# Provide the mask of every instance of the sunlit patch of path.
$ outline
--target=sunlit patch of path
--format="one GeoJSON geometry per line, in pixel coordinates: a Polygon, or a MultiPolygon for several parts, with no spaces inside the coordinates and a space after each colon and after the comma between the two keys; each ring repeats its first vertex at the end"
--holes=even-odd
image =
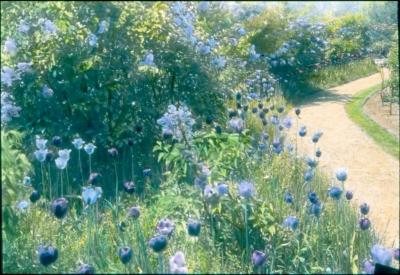
{"type": "MultiPolygon", "coordinates": [[[[387,153],[357,125],[350,120],[345,111],[345,104],[353,95],[360,91],[380,83],[381,79],[378,73],[331,89],[316,96],[300,105],[301,111],[299,125],[307,125],[307,135],[299,145],[299,151],[304,154],[311,154],[314,148],[311,139],[312,133],[319,129],[323,131],[323,135],[318,144],[322,152],[320,167],[333,179],[335,170],[340,167],[348,167],[349,177],[345,184],[345,188],[354,192],[353,205],[358,208],[363,201],[370,205],[370,218],[374,227],[386,246],[399,247],[399,160],[387,153]]],[[[293,128],[291,135],[295,134],[293,128]]]]}

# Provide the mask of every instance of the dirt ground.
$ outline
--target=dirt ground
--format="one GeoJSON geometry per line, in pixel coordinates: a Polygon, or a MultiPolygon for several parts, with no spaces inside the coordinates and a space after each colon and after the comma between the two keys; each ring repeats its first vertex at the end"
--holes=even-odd
{"type": "Polygon", "coordinates": [[[392,104],[392,115],[390,115],[390,108],[387,102],[383,107],[381,99],[379,91],[377,92],[368,99],[363,107],[363,111],[373,120],[386,129],[395,135],[399,138],[399,127],[400,123],[399,116],[399,104],[392,104]]]}
{"type": "MultiPolygon", "coordinates": [[[[312,154],[314,148],[311,139],[312,134],[317,130],[321,130],[324,134],[317,145],[323,153],[318,166],[335,180],[334,170],[345,166],[348,170],[348,178],[345,184],[345,188],[354,192],[353,204],[357,209],[361,203],[365,202],[370,205],[369,219],[387,247],[399,247],[399,160],[384,151],[357,125],[349,119],[345,110],[345,104],[355,93],[380,83],[381,79],[379,73],[374,75],[356,80],[341,86],[336,87],[324,92],[319,93],[307,102],[300,104],[301,112],[299,126],[303,125],[307,126],[307,134],[299,145],[299,151],[304,154],[312,154]]],[[[290,132],[293,140],[296,133],[295,126],[290,132]]]]}

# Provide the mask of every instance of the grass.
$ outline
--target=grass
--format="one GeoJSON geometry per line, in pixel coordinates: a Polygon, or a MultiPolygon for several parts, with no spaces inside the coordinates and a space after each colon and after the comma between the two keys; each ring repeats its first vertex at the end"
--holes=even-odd
{"type": "Polygon", "coordinates": [[[397,158],[399,158],[399,139],[395,136],[382,127],[377,123],[368,117],[363,111],[363,106],[368,98],[377,91],[381,88],[381,84],[377,85],[362,91],[356,94],[351,101],[346,104],[346,110],[350,118],[362,128],[367,134],[373,138],[375,142],[379,144],[384,150],[392,155],[397,158]]]}
{"type": "Polygon", "coordinates": [[[308,82],[311,86],[317,87],[321,89],[326,89],[346,83],[354,80],[359,78],[368,76],[378,72],[378,70],[372,59],[368,58],[360,60],[345,64],[333,65],[324,68],[311,75],[308,82]]]}

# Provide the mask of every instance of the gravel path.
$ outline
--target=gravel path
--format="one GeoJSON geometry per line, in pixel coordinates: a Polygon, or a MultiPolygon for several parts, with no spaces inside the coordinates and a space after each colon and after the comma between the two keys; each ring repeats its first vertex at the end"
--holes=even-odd
{"type": "MultiPolygon", "coordinates": [[[[356,93],[377,84],[381,81],[379,73],[374,75],[356,80],[341,86],[335,87],[324,93],[320,93],[307,102],[300,104],[301,112],[299,126],[303,125],[307,126],[307,134],[299,146],[299,152],[310,155],[314,148],[310,138],[316,130],[322,130],[323,135],[318,144],[322,152],[319,167],[334,179],[334,172],[337,168],[344,167],[348,169],[348,178],[345,184],[345,188],[354,192],[353,205],[357,207],[364,202],[370,204],[370,211],[369,216],[375,228],[387,247],[399,247],[399,160],[385,152],[357,125],[348,118],[344,107],[346,102],[356,93]]],[[[292,136],[296,133],[293,128],[292,136]]]]}

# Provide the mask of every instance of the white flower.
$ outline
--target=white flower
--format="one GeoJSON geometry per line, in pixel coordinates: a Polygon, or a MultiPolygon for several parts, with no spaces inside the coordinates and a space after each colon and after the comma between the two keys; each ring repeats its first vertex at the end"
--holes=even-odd
{"type": "Polygon", "coordinates": [[[44,139],[37,135],[36,138],[36,145],[37,149],[42,150],[46,148],[46,145],[48,141],[47,139],[44,139]]]}
{"type": "Polygon", "coordinates": [[[48,151],[47,149],[39,149],[34,152],[35,157],[39,162],[43,162],[47,159],[46,158],[48,151]]]}
{"type": "Polygon", "coordinates": [[[84,146],[84,148],[85,152],[89,155],[92,155],[94,152],[96,148],[96,146],[94,144],[90,143],[84,146]]]}
{"type": "Polygon", "coordinates": [[[106,20],[102,20],[104,21],[101,21],[99,25],[98,34],[101,34],[108,31],[109,25],[109,24],[106,20]]]}
{"type": "Polygon", "coordinates": [[[60,158],[61,157],[55,159],[55,163],[57,167],[57,168],[62,170],[66,168],[68,161],[68,159],[60,158]]]}
{"type": "Polygon", "coordinates": [[[70,158],[70,154],[71,150],[69,149],[65,149],[63,150],[59,150],[58,153],[59,157],[68,161],[70,158]]]}
{"type": "Polygon", "coordinates": [[[87,39],[90,46],[93,47],[97,47],[98,45],[98,37],[92,33],[89,34],[87,39]]]}
{"type": "Polygon", "coordinates": [[[82,198],[85,204],[90,205],[90,204],[94,204],[97,200],[99,198],[100,198],[103,192],[101,187],[94,187],[96,188],[90,187],[83,187],[82,198]]]}
{"type": "Polygon", "coordinates": [[[186,274],[188,273],[188,269],[186,266],[184,253],[180,251],[178,251],[170,258],[169,262],[170,268],[170,272],[173,274],[186,274]]]}
{"type": "Polygon", "coordinates": [[[81,150],[83,146],[83,145],[85,142],[80,138],[75,138],[72,142],[72,143],[77,150],[81,150]]]}
{"type": "Polygon", "coordinates": [[[17,51],[17,48],[15,40],[13,39],[8,38],[5,42],[4,47],[4,52],[12,56],[13,55],[15,55],[17,51]]]}

